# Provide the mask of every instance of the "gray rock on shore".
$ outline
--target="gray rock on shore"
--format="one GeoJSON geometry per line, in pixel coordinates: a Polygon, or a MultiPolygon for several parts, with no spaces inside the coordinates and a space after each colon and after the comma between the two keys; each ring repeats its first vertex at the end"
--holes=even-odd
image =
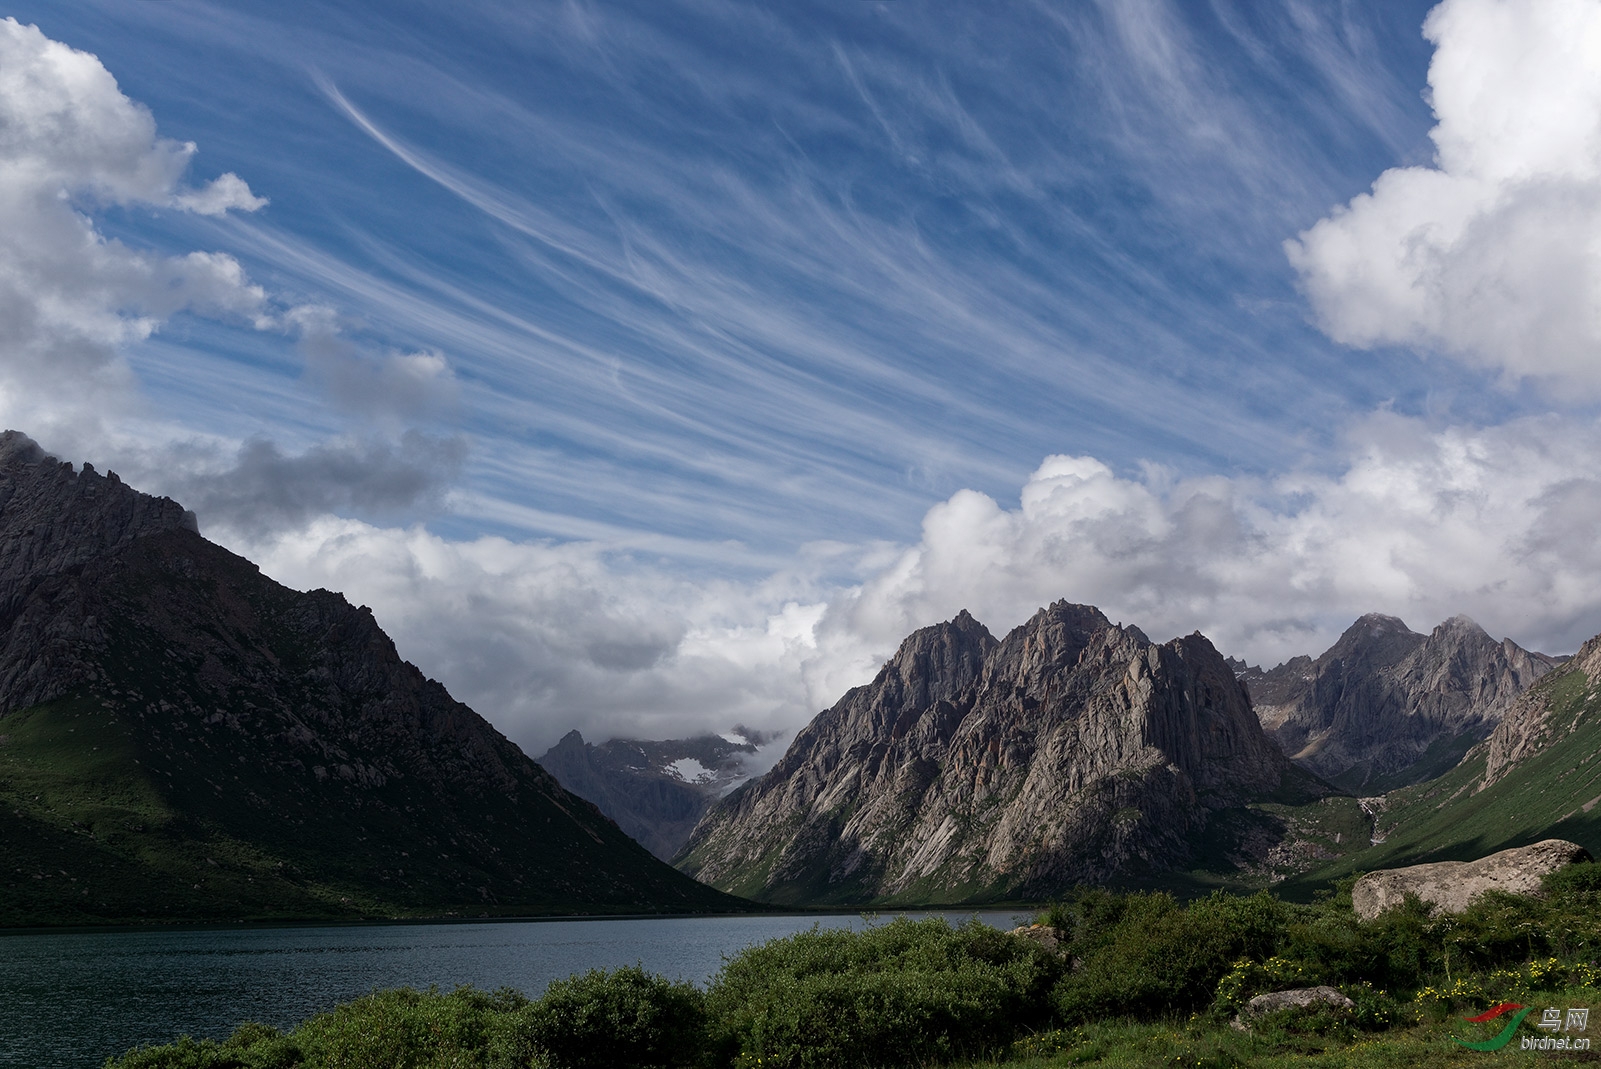
{"type": "Polygon", "coordinates": [[[1491,890],[1519,894],[1539,893],[1544,876],[1570,864],[1591,859],[1589,852],[1578,844],[1558,839],[1550,839],[1527,846],[1505,850],[1471,862],[1447,861],[1369,873],[1356,882],[1352,890],[1353,908],[1361,920],[1369,920],[1402,903],[1409,892],[1414,894],[1431,906],[1434,913],[1454,913],[1464,911],[1474,899],[1491,890]]]}

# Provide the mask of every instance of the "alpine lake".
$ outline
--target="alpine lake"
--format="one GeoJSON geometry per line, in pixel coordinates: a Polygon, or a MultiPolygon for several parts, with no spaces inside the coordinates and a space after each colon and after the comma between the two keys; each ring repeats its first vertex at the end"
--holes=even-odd
{"type": "MultiPolygon", "coordinates": [[[[371,991],[404,986],[449,990],[464,984],[487,990],[510,987],[536,998],[551,981],[593,969],[638,965],[669,978],[705,985],[729,957],[748,947],[818,926],[859,928],[896,915],[785,915],[351,925],[294,927],[22,932],[0,934],[0,1066],[22,1069],[92,1069],[138,1045],[170,1042],[182,1034],[219,1040],[252,1019],[283,1029],[371,991]]],[[[903,914],[915,918],[939,914],[955,924],[973,917],[1001,929],[1027,922],[1020,912],[903,914]]]]}

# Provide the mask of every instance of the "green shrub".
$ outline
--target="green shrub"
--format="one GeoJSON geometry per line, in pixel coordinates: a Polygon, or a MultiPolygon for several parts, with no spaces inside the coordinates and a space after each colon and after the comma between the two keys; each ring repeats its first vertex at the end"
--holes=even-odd
{"type": "Polygon", "coordinates": [[[1321,982],[1316,973],[1310,970],[1304,962],[1272,955],[1264,962],[1256,962],[1247,958],[1236,961],[1218,983],[1212,1007],[1214,1016],[1228,1018],[1240,1013],[1254,996],[1265,993],[1315,985],[1321,982]]]}
{"type": "Polygon", "coordinates": [[[448,994],[404,988],[374,993],[312,1018],[291,1034],[304,1050],[307,1069],[377,1069],[487,1069],[488,1042],[499,1026],[501,1016],[527,1003],[521,994],[507,989],[491,994],[463,986],[448,994]]]}
{"type": "Polygon", "coordinates": [[[1553,905],[1570,907],[1583,911],[1592,911],[1601,908],[1601,863],[1593,861],[1567,865],[1547,875],[1543,881],[1543,891],[1553,905]]]}
{"type": "Polygon", "coordinates": [[[1104,892],[1084,896],[1067,907],[1073,917],[1070,953],[1080,961],[1079,968],[1061,980],[1052,997],[1061,1019],[1073,1023],[1128,1016],[1147,1017],[1199,1010],[1214,1001],[1219,982],[1241,958],[1261,960],[1271,957],[1284,932],[1286,911],[1279,901],[1265,892],[1245,898],[1219,892],[1181,909],[1166,893],[1107,896],[1104,892]]]}
{"type": "Polygon", "coordinates": [[[542,998],[510,1015],[494,1042],[492,1069],[519,1069],[535,1060],[554,1069],[666,1069],[696,1064],[706,1046],[704,995],[691,984],[672,982],[633,966],[609,972],[598,970],[551,984],[542,998]]]}
{"type": "Polygon", "coordinates": [[[1354,1002],[1350,1021],[1356,1028],[1371,1032],[1383,1031],[1400,1024],[1409,1024],[1415,1022],[1415,1014],[1407,1012],[1397,1000],[1387,992],[1366,981],[1342,985],[1339,990],[1354,1002]]]}
{"type": "Polygon", "coordinates": [[[297,1069],[304,1064],[304,1056],[298,1044],[269,1026],[254,1022],[247,1022],[239,1027],[228,1040],[221,1043],[184,1036],[172,1044],[139,1048],[118,1059],[108,1059],[105,1066],[117,1069],[297,1069]]]}
{"type": "Polygon", "coordinates": [[[727,962],[707,994],[713,1057],[739,1067],[833,1067],[925,1065],[963,1056],[978,1057],[1003,1049],[1021,1030],[1047,1022],[1051,984],[1063,969],[1059,960],[1040,948],[974,921],[954,928],[937,918],[916,922],[904,918],[860,932],[813,930],[751,948],[727,962]]]}

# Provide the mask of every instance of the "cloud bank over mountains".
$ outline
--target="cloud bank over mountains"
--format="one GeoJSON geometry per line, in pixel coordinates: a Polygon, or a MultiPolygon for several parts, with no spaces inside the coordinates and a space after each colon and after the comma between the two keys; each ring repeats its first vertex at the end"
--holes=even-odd
{"type": "Polygon", "coordinates": [[[429,534],[328,519],[252,550],[268,573],[299,586],[338,586],[371,605],[405,650],[428,650],[429,668],[513,729],[544,742],[580,722],[587,733],[663,737],[745,723],[767,730],[790,731],[871,675],[909,631],[968,609],[999,634],[1058,596],[1089,603],[1162,639],[1200,629],[1224,650],[1272,665],[1299,653],[1322,651],[1362,612],[1383,610],[1425,628],[1460,612],[1534,647],[1567,652],[1601,625],[1601,441],[1589,426],[1559,417],[1533,417],[1490,429],[1438,429],[1382,412],[1351,432],[1346,468],[1333,475],[1291,473],[1273,480],[1175,479],[1159,468],[1125,479],[1090,457],[1047,457],[1012,508],[969,490],[930,508],[915,546],[859,548],[842,562],[838,547],[819,547],[822,558],[756,583],[689,580],[598,544],[528,545],[493,538],[456,543],[429,534]],[[845,563],[863,578],[843,590],[824,579],[845,563]],[[582,719],[563,720],[554,710],[583,710],[582,719]]]}
{"type": "MultiPolygon", "coordinates": [[[[516,500],[464,485],[465,466],[501,460],[473,414],[490,390],[460,350],[388,336],[336,295],[288,285],[238,258],[289,236],[266,229],[274,208],[235,173],[187,185],[197,147],[166,138],[99,60],[12,19],[0,21],[0,417],[66,458],[112,466],[137,487],[175,496],[199,513],[202,530],[294,587],[328,586],[372,607],[403,653],[535,753],[575,725],[594,741],[615,733],[661,738],[732,727],[788,733],[870,674],[908,631],[967,609],[999,633],[1056,598],[1092,603],[1159,640],[1200,628],[1226,651],[1269,663],[1324,648],[1358,613],[1383,610],[1422,628],[1461,611],[1529,647],[1564,653],[1601,626],[1601,440],[1589,400],[1601,386],[1601,271],[1601,1],[1446,0],[1428,16],[1434,165],[1398,167],[1289,241],[1274,269],[1300,285],[1327,336],[1348,347],[1395,346],[1502,375],[1506,410],[1500,419],[1371,407],[1308,436],[1306,449],[1245,470],[1121,464],[1095,453],[1047,455],[1019,487],[931,494],[919,530],[893,528],[878,539],[805,540],[790,554],[719,539],[625,537],[599,523],[583,538],[509,536],[492,518],[539,508],[540,484],[516,500]],[[260,346],[276,379],[256,373],[200,426],[149,404],[151,376],[193,374],[195,396],[227,376],[226,347],[260,346]],[[108,232],[128,209],[205,224],[172,234],[234,249],[143,248],[108,232]],[[215,368],[161,363],[163,332],[206,337],[219,331],[215,368]],[[227,407],[245,413],[257,382],[282,390],[261,403],[287,415],[264,434],[252,422],[230,431],[227,407]],[[1526,378],[1552,391],[1534,404],[1517,384],[1526,378]]],[[[660,301],[688,311],[707,338],[727,336],[716,298],[723,289],[768,340],[827,331],[733,271],[697,292],[673,268],[676,253],[619,222],[624,237],[606,270],[651,282],[660,301]]],[[[892,79],[850,47],[832,44],[826,61],[873,110],[893,148],[922,168],[939,147],[912,139],[892,108],[892,79]]],[[[1173,51],[1177,30],[1160,21],[1116,27],[1163,80],[1172,120],[1190,113],[1208,70],[1173,51]]],[[[893,260],[903,235],[880,229],[878,242],[841,251],[864,302],[880,268],[915,292],[926,280],[893,260]]],[[[921,83],[989,162],[1006,156],[965,113],[949,84],[921,83]]],[[[406,150],[407,166],[506,216],[514,208],[406,150]]],[[[976,310],[952,307],[952,324],[984,318],[983,295],[925,247],[915,247],[976,310]]],[[[591,351],[582,365],[599,389],[629,393],[627,376],[591,351]]],[[[675,387],[703,389],[749,372],[731,361],[675,387]]],[[[554,216],[516,217],[521,233],[560,223],[565,243],[585,236],[554,216]]],[[[707,492],[707,515],[752,508],[745,496],[707,492]]],[[[647,458],[630,475],[644,494],[669,492],[647,458]]],[[[1141,386],[1133,374],[1098,384],[1097,405],[1141,386]]],[[[831,410],[811,393],[788,415],[824,424],[831,410]]],[[[316,94],[379,129],[323,78],[316,94]]],[[[855,359],[842,333],[825,346],[843,370],[855,359]]],[[[480,322],[458,342],[504,343],[480,322]]],[[[754,466],[740,478],[781,482],[782,469],[754,466]]],[[[729,232],[743,200],[713,207],[729,232]]],[[[913,380],[884,364],[885,393],[913,380]]],[[[1033,180],[1003,167],[994,172],[1025,191],[1033,180]]],[[[843,424],[825,428],[831,450],[851,435],[843,424]]],[[[798,382],[830,369],[783,369],[798,382]]],[[[983,413],[952,407],[953,425],[983,413]]],[[[761,215],[773,233],[798,225],[761,215]]],[[[864,477],[857,508],[874,506],[864,477]]],[[[505,482],[526,477],[507,459],[505,482]]]]}

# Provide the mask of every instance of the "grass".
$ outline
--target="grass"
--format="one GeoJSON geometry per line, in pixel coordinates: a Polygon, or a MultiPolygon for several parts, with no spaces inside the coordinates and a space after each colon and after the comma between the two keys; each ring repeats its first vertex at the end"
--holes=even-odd
{"type": "MultiPolygon", "coordinates": [[[[1246,1033],[1195,1018],[1160,1022],[1114,1021],[1043,1033],[1019,1041],[1003,1058],[961,1063],[961,1068],[1002,1067],[1009,1069],[1051,1069],[1081,1066],[1109,1069],[1154,1069],[1158,1067],[1193,1069],[1294,1069],[1309,1067],[1340,1069],[1431,1069],[1485,1064],[1498,1056],[1465,1050],[1452,1042],[1443,1026],[1432,1023],[1354,1037],[1301,1034],[1286,1030],[1246,1033]],[[1028,1052],[1036,1045],[1049,1050],[1035,1055],[1028,1052]]],[[[1520,1051],[1502,1051],[1501,1057],[1528,1057],[1520,1051]]]]}
{"type": "Polygon", "coordinates": [[[133,732],[93,696],[80,696],[13,714],[5,719],[0,740],[0,821],[6,848],[0,866],[0,924],[82,924],[109,917],[147,920],[226,916],[258,920],[325,915],[331,891],[302,885],[276,859],[243,842],[198,827],[170,804],[153,770],[140,759],[133,732]]]}

